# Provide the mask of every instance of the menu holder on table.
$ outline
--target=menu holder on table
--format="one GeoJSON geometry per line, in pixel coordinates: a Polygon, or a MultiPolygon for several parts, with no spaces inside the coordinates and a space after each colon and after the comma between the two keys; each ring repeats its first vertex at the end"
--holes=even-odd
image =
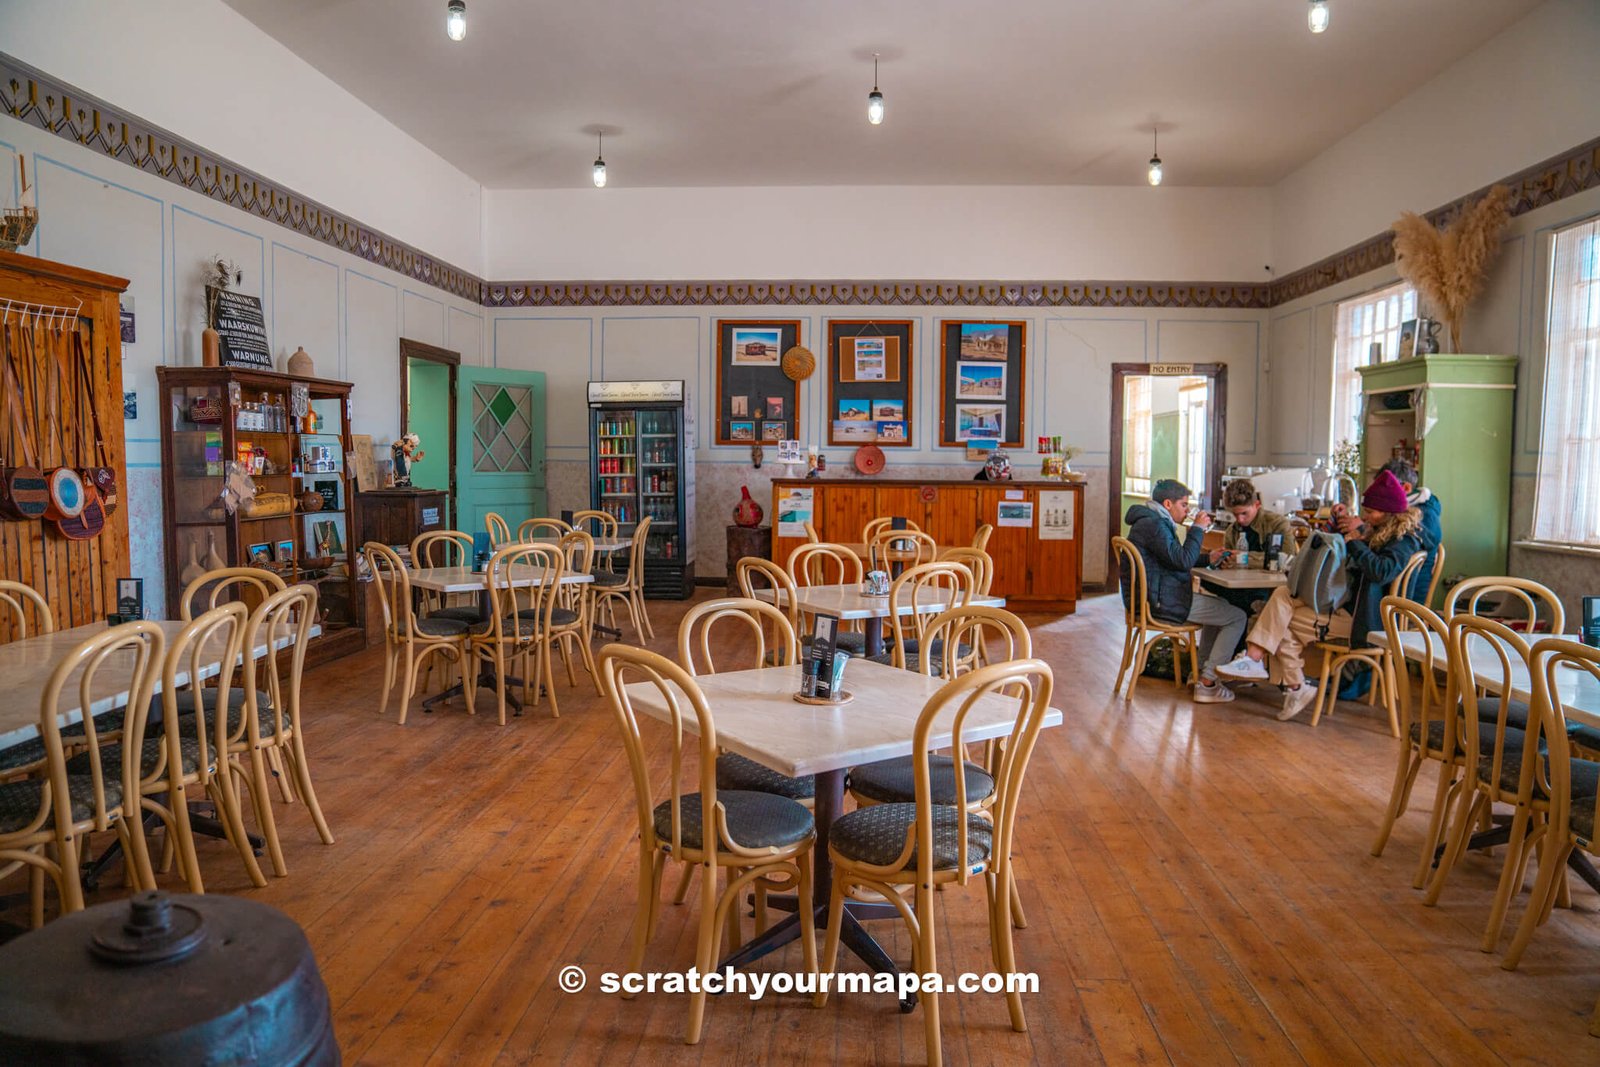
{"type": "Polygon", "coordinates": [[[834,615],[818,614],[814,619],[812,639],[802,663],[801,691],[793,695],[797,702],[815,705],[842,705],[852,701],[854,695],[841,689],[843,669],[850,655],[836,648],[840,619],[834,615]]]}

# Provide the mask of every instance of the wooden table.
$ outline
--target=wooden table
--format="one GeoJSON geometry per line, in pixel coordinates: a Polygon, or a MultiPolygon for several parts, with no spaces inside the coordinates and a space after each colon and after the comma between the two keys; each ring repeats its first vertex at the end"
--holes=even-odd
{"type": "MultiPolygon", "coordinates": [[[[697,678],[713,717],[719,746],[791,777],[815,775],[814,815],[816,832],[812,905],[818,929],[826,929],[832,876],[828,847],[830,826],[843,812],[845,772],[849,767],[912,754],[915,726],[927,702],[945,682],[941,679],[861,660],[847,666],[845,686],[855,700],[841,707],[805,705],[792,700],[800,685],[800,665],[721,673],[697,678]]],[[[895,964],[861,925],[862,919],[899,918],[893,904],[846,899],[841,941],[876,971],[895,973],[895,964]]],[[[1008,735],[1019,711],[1016,702],[990,694],[974,702],[964,722],[964,740],[983,740],[1008,735]]],[[[723,960],[718,967],[743,966],[799,937],[798,915],[791,915],[723,960]]],[[[653,683],[636,683],[626,687],[634,708],[667,723],[672,717],[653,683]]],[[[952,735],[947,725],[929,735],[929,750],[950,746],[952,735]]],[[[1045,714],[1044,727],[1061,725],[1062,713],[1053,707],[1045,714]]],[[[684,726],[692,731],[696,725],[686,717],[684,726]]]]}
{"type": "MultiPolygon", "coordinates": [[[[102,621],[0,645],[0,678],[5,678],[6,696],[0,703],[0,749],[37,737],[43,696],[49,677],[62,658],[84,641],[106,631],[106,623],[102,621]]],[[[129,650],[117,654],[96,674],[88,713],[94,717],[126,706],[130,695],[127,684],[134,653],[129,650]],[[126,670],[110,669],[120,663],[126,663],[126,670]]],[[[84,709],[79,702],[81,670],[75,672],[63,688],[58,706],[58,723],[64,727],[81,721],[84,709]]],[[[219,655],[203,659],[200,680],[217,676],[223,667],[219,655]]],[[[161,620],[156,623],[170,643],[187,624],[180,621],[161,620]]],[[[181,686],[190,683],[190,656],[186,655],[176,669],[176,682],[181,686]]],[[[251,652],[254,658],[265,656],[268,650],[266,640],[260,640],[251,652]]],[[[293,640],[287,634],[272,642],[278,650],[287,647],[293,640]]],[[[157,663],[154,693],[161,693],[163,680],[157,663]]],[[[309,636],[321,634],[320,626],[312,625],[309,636]]],[[[242,655],[232,667],[244,662],[242,655]]]]}
{"type": "Polygon", "coordinates": [[[1190,572],[1204,583],[1220,588],[1234,590],[1250,590],[1263,589],[1268,590],[1287,585],[1287,575],[1281,571],[1270,571],[1260,567],[1207,568],[1197,567],[1190,572]]]}
{"type": "MultiPolygon", "coordinates": [[[[484,620],[490,618],[491,608],[487,570],[479,571],[464,567],[437,567],[433,568],[414,568],[409,573],[411,585],[415,589],[444,593],[476,593],[480,596],[479,613],[484,620]]],[[[543,586],[544,568],[528,565],[514,565],[501,568],[499,586],[503,588],[525,588],[543,586]]],[[[424,701],[421,706],[424,712],[430,712],[434,706],[464,692],[464,684],[457,684],[424,701]]],[[[558,580],[559,585],[581,585],[593,582],[593,575],[566,573],[558,580]]],[[[494,689],[498,684],[486,660],[480,672],[479,687],[494,689]]],[[[516,714],[521,714],[522,703],[510,691],[513,683],[520,684],[522,679],[507,677],[507,699],[516,714]]]]}
{"type": "MultiPolygon", "coordinates": [[[[903,615],[937,613],[949,609],[953,598],[944,590],[923,588],[914,599],[903,599],[891,609],[889,596],[870,596],[862,593],[860,584],[851,583],[799,587],[796,591],[796,605],[801,612],[832,615],[846,621],[865,620],[866,656],[880,655],[883,650],[883,621],[892,614],[903,615]]],[[[1005,607],[1005,598],[989,596],[974,596],[969,603],[979,606],[1005,607]]],[[[756,598],[784,606],[777,598],[777,589],[755,589],[756,598]]]]}

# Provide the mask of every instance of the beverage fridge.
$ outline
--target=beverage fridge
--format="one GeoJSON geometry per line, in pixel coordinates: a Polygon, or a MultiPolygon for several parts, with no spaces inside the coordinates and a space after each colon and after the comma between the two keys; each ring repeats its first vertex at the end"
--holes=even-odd
{"type": "MultiPolygon", "coordinates": [[[[649,597],[684,599],[693,595],[695,544],[694,421],[684,381],[592,381],[587,385],[590,412],[591,508],[607,511],[618,520],[620,537],[632,537],[640,521],[651,518],[644,550],[644,592],[649,597]]],[[[627,566],[627,556],[621,553],[613,559],[618,571],[627,566]]]]}

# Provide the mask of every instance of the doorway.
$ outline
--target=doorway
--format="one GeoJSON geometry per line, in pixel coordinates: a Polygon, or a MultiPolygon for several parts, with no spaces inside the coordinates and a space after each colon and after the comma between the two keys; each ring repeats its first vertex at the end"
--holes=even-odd
{"type": "MultiPolygon", "coordinates": [[[[1213,511],[1218,506],[1225,459],[1226,364],[1163,364],[1121,363],[1112,365],[1111,427],[1109,492],[1110,532],[1126,534],[1123,518],[1129,507],[1148,499],[1156,481],[1173,477],[1189,487],[1197,501],[1213,511]]],[[[1108,581],[1115,583],[1115,562],[1107,536],[1108,581]]]]}
{"type": "Polygon", "coordinates": [[[456,394],[460,353],[403,338],[400,342],[401,378],[401,434],[416,433],[422,441],[423,458],[412,463],[411,477],[413,487],[448,490],[448,514],[445,528],[454,528],[456,509],[456,394]]]}

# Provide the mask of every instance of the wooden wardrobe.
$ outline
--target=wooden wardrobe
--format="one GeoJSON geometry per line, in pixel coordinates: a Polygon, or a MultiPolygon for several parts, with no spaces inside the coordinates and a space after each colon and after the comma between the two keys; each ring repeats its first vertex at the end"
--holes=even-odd
{"type": "MultiPolygon", "coordinates": [[[[122,370],[119,297],[129,283],[124,279],[16,253],[0,252],[0,314],[14,324],[20,315],[34,316],[40,329],[78,330],[89,365],[90,385],[108,465],[116,472],[120,503],[99,536],[86,541],[69,541],[41,522],[0,520],[0,578],[27,583],[46,597],[59,630],[102,620],[115,609],[117,578],[131,577],[128,516],[129,487],[127,481],[122,405],[122,370]]],[[[1,350],[18,374],[23,419],[41,469],[61,465],[84,467],[97,464],[88,427],[94,423],[69,378],[64,388],[50,362],[22,346],[7,342],[1,350]],[[48,418],[52,394],[59,434],[48,418]]],[[[21,463],[24,456],[19,428],[6,419],[7,431],[0,435],[0,464],[21,463]]],[[[0,619],[0,642],[13,638],[10,619],[0,619]]],[[[147,587],[147,600],[157,591],[147,587]]]]}

